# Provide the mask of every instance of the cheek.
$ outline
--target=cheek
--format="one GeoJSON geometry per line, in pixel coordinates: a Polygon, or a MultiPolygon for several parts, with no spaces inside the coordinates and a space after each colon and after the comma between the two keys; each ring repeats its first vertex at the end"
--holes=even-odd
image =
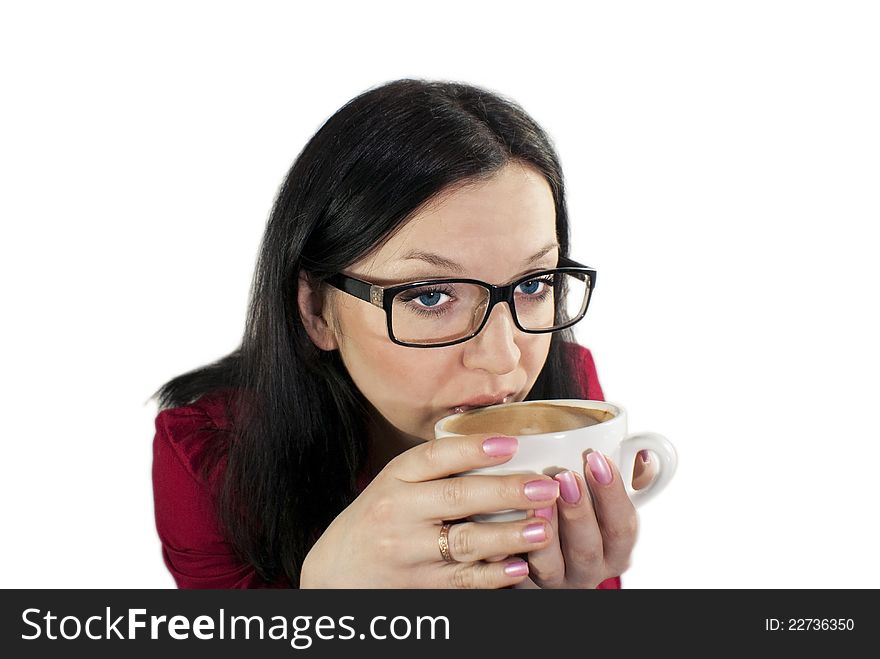
{"type": "Polygon", "coordinates": [[[368,399],[380,409],[388,405],[403,404],[410,408],[414,402],[429,403],[433,397],[433,393],[444,379],[438,375],[446,372],[451,356],[447,353],[428,349],[408,348],[395,344],[389,339],[384,314],[352,307],[343,309],[340,318],[344,336],[339,348],[346,366],[358,386],[368,399]]]}
{"type": "Polygon", "coordinates": [[[521,360],[521,364],[527,373],[531,382],[535,380],[542,369],[548,355],[552,337],[550,334],[529,335],[524,342],[520,343],[521,360]]]}
{"type": "Polygon", "coordinates": [[[374,343],[372,348],[361,353],[357,362],[350,365],[349,371],[358,388],[383,417],[397,429],[411,436],[429,439],[433,437],[433,424],[439,419],[438,406],[450,403],[443,384],[449,382],[454,372],[450,364],[451,356],[436,351],[401,347],[388,341],[374,343]]]}
{"type": "Polygon", "coordinates": [[[370,359],[376,372],[382,373],[382,379],[388,386],[392,387],[397,394],[391,397],[403,400],[420,400],[427,403],[433,397],[432,392],[439,388],[442,376],[448,369],[449,355],[442,352],[428,349],[406,348],[386,341],[373,349],[370,359]]]}

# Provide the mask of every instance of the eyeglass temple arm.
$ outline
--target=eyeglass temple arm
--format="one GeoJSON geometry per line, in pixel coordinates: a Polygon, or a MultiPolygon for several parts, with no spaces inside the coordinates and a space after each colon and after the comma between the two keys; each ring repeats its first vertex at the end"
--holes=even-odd
{"type": "Polygon", "coordinates": [[[336,274],[326,280],[333,286],[360,299],[367,301],[380,308],[383,308],[383,304],[384,292],[383,287],[374,285],[355,278],[340,274],[336,274]]]}
{"type": "Polygon", "coordinates": [[[596,280],[596,269],[573,260],[567,257],[560,257],[558,263],[558,267],[581,267],[591,270],[590,280],[591,288],[595,288],[596,280]]]}
{"type": "Polygon", "coordinates": [[[561,256],[558,260],[558,267],[580,267],[592,269],[592,268],[567,257],[561,256]]]}

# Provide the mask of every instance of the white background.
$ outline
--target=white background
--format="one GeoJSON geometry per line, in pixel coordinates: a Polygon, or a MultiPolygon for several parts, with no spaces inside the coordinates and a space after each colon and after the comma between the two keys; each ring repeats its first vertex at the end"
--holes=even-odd
{"type": "Polygon", "coordinates": [[[551,134],[566,173],[574,242],[572,255],[599,269],[597,292],[577,337],[593,351],[606,397],[628,408],[631,429],[663,432],[679,448],[680,469],[669,489],[642,509],[640,540],[624,585],[631,588],[880,587],[877,499],[878,421],[877,270],[880,164],[880,22],[873,2],[455,2],[440,3],[374,2],[303,9],[294,3],[20,3],[0,9],[0,85],[0,269],[3,304],[2,429],[0,585],[7,587],[171,587],[153,524],[150,470],[154,407],[145,400],[165,379],[229,353],[239,342],[256,251],[275,193],[286,171],[309,137],[343,103],[368,88],[399,77],[458,79],[514,97],[551,134]]]}

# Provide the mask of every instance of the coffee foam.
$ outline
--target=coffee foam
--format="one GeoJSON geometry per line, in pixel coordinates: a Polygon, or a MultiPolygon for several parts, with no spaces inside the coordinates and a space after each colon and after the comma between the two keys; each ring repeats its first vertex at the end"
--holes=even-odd
{"type": "Polygon", "coordinates": [[[497,433],[518,436],[553,433],[591,426],[614,418],[614,414],[605,410],[544,402],[536,402],[494,406],[465,412],[447,421],[444,425],[445,430],[459,434],[497,433]]]}

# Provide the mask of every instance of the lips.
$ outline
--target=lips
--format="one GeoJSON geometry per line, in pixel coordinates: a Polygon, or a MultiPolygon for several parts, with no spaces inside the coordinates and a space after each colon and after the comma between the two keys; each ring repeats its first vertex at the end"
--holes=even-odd
{"type": "Polygon", "coordinates": [[[506,403],[514,396],[514,392],[503,392],[499,394],[485,395],[470,399],[451,408],[451,413],[456,414],[473,409],[506,403]]]}

